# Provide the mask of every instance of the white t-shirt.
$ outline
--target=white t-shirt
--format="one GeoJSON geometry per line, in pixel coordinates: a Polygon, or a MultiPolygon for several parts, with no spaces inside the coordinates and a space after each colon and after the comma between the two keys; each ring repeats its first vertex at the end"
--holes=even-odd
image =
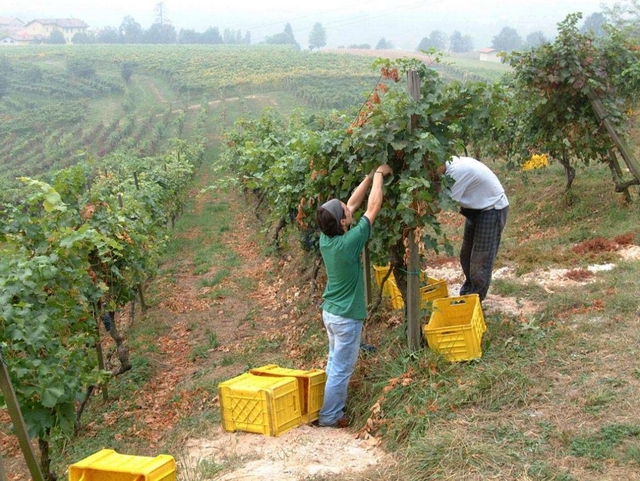
{"type": "Polygon", "coordinates": [[[497,176],[483,163],[473,158],[453,156],[451,160],[446,163],[446,174],[455,180],[450,192],[451,197],[464,208],[483,210],[494,208],[498,210],[508,207],[509,203],[503,188],[497,176]]]}

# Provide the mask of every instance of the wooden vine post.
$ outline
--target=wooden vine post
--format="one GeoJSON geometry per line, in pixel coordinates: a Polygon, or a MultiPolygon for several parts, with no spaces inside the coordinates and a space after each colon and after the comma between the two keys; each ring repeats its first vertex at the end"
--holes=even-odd
{"type": "Polygon", "coordinates": [[[364,281],[365,299],[366,305],[370,306],[373,300],[372,293],[370,275],[371,277],[370,256],[368,246],[365,246],[362,255],[364,281]]]}
{"type": "MultiPolygon", "coordinates": [[[[33,481],[43,481],[44,479],[39,465],[37,461],[29,440],[24,420],[5,364],[0,347],[0,388],[12,422],[22,451],[33,481]]],[[[2,469],[2,460],[0,457],[0,469],[2,469]]]]}
{"type": "MultiPolygon", "coordinates": [[[[411,229],[408,234],[408,241],[409,257],[408,261],[406,317],[408,348],[416,352],[421,346],[420,319],[420,262],[415,229],[411,229]]],[[[407,74],[407,86],[409,94],[415,101],[420,101],[420,80],[418,72],[414,70],[410,70],[407,74]]],[[[416,127],[417,121],[417,117],[414,113],[411,117],[409,124],[410,131],[416,127]]]]}
{"type": "MultiPolygon", "coordinates": [[[[614,126],[610,119],[608,118],[606,110],[600,98],[593,91],[589,90],[587,92],[587,96],[597,116],[602,123],[609,134],[612,140],[618,149],[628,168],[636,181],[630,184],[640,184],[640,164],[634,155],[632,151],[616,131],[614,126]]],[[[615,157],[611,160],[614,161],[615,157]]]]}
{"type": "MultiPolygon", "coordinates": [[[[100,319],[96,319],[96,349],[99,369],[104,371],[105,369],[104,354],[102,348],[99,324],[100,319]]],[[[103,401],[108,402],[108,390],[106,382],[105,384],[101,386],[103,401]]]]}
{"type": "Polygon", "coordinates": [[[627,203],[631,203],[632,199],[631,194],[629,190],[629,186],[623,184],[623,173],[618,162],[615,151],[613,149],[609,149],[608,152],[609,158],[608,163],[612,174],[612,178],[615,185],[615,189],[617,192],[622,191],[623,194],[627,203]]]}

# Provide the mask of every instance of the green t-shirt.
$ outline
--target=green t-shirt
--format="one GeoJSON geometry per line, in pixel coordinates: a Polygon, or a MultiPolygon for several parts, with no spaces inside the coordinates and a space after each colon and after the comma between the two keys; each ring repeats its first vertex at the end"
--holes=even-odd
{"type": "Polygon", "coordinates": [[[323,297],[324,301],[322,308],[329,313],[351,319],[364,320],[367,314],[365,300],[363,270],[361,255],[363,249],[370,236],[371,230],[369,219],[364,215],[358,224],[342,235],[331,237],[321,234],[320,239],[320,249],[324,262],[328,278],[326,288],[323,297]]]}

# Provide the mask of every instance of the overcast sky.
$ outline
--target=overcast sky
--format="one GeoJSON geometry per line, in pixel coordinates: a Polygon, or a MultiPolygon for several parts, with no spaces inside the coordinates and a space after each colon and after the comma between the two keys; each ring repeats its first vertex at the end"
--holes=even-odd
{"type": "MultiPolygon", "coordinates": [[[[488,0],[399,0],[389,1],[371,0],[367,2],[348,0],[240,0],[234,1],[164,0],[164,18],[169,19],[178,31],[183,28],[203,31],[210,26],[251,32],[252,43],[257,43],[266,36],[281,32],[287,22],[291,24],[297,41],[305,47],[312,26],[316,22],[322,23],[326,30],[329,47],[368,43],[374,46],[382,36],[399,48],[415,49],[422,38],[428,36],[434,30],[440,30],[449,35],[454,29],[472,37],[476,49],[490,46],[491,40],[505,26],[515,28],[524,40],[530,32],[542,30],[548,38],[555,36],[556,26],[569,13],[580,11],[586,16],[616,2],[597,0],[514,0],[510,1],[488,0]]],[[[0,16],[15,16],[26,22],[36,18],[79,18],[94,28],[109,26],[118,27],[125,16],[131,16],[146,29],[155,21],[157,0],[111,0],[100,3],[88,0],[2,0],[0,4],[0,16]]]]}

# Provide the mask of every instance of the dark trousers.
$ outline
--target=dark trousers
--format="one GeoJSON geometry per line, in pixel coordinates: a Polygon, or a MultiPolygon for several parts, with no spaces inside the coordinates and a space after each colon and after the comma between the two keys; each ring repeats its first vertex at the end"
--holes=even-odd
{"type": "Polygon", "coordinates": [[[465,281],[460,291],[460,295],[466,295],[475,293],[479,294],[480,300],[484,300],[487,294],[491,280],[493,266],[497,254],[502,232],[506,223],[508,211],[508,207],[500,210],[493,209],[479,212],[475,216],[466,218],[463,240],[460,255],[460,263],[465,276],[465,281]]]}

